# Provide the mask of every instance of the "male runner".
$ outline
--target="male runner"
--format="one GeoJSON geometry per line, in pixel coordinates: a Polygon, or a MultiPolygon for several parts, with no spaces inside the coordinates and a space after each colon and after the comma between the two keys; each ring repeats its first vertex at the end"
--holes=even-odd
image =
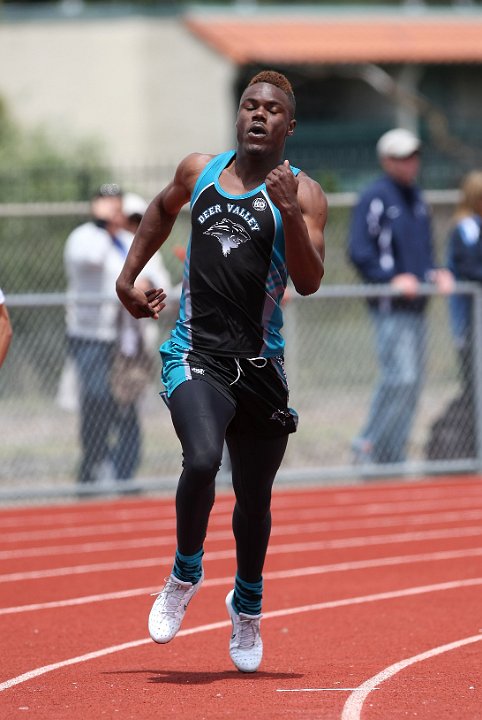
{"type": "Polygon", "coordinates": [[[150,636],[158,643],[170,642],[179,629],[187,605],[203,581],[202,555],[209,517],[215,495],[215,483],[225,439],[230,453],[235,501],[232,524],[236,543],[237,570],[233,588],[225,600],[233,628],[229,655],[240,672],[256,672],[263,656],[260,626],[263,583],[262,574],[271,528],[271,487],[287,446],[288,434],[296,430],[297,415],[288,405],[288,387],[284,370],[281,303],[289,274],[299,294],[308,295],[317,291],[324,273],[324,230],[328,205],[319,184],[283,160],[285,141],[295,131],[295,100],[289,80],[272,70],[256,74],[242,95],[237,115],[237,147],[221,155],[191,154],[179,164],[173,180],[154,198],[146,212],[117,283],[118,296],[134,317],[158,317],[165,304],[162,288],[142,293],[133,286],[136,278],[148,260],[166,240],[184,203],[191,202],[192,231],[186,258],[179,317],[169,340],[161,346],[162,375],[173,423],[183,449],[183,468],[176,495],[177,549],[172,572],[148,616],[150,636]]]}

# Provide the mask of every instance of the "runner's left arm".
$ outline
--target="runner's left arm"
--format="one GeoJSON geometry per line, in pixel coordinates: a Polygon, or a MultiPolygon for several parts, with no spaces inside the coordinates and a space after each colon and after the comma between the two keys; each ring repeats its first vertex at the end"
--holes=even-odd
{"type": "Polygon", "coordinates": [[[324,230],[327,218],[327,201],[320,185],[304,173],[294,176],[287,161],[276,168],[266,177],[266,184],[270,197],[280,211],[283,223],[287,266],[289,274],[298,293],[305,296],[314,293],[319,287],[324,274],[324,230]]]}

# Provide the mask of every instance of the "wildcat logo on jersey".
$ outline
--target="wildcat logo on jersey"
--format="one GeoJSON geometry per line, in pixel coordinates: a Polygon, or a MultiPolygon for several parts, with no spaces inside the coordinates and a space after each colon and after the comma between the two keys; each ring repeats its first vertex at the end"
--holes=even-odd
{"type": "Polygon", "coordinates": [[[237,248],[242,244],[251,239],[246,230],[239,224],[234,222],[228,218],[224,218],[214,224],[202,234],[214,236],[221,245],[223,254],[226,258],[230,254],[231,250],[237,248]]]}

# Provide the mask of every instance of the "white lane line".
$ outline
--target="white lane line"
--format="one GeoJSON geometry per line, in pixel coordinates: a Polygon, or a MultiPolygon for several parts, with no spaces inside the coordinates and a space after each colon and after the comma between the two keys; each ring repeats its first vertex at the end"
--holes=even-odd
{"type": "MultiPolygon", "coordinates": [[[[95,573],[99,572],[132,570],[150,567],[160,567],[172,564],[172,554],[167,556],[150,558],[143,558],[136,560],[86,564],[41,570],[16,572],[0,575],[0,583],[17,582],[59,577],[67,575],[95,573]]],[[[297,544],[271,545],[269,551],[269,555],[279,555],[299,552],[304,553],[310,550],[315,551],[324,548],[324,543],[295,543],[297,544]]],[[[457,557],[464,557],[466,553],[475,556],[480,554],[480,548],[473,548],[460,551],[440,551],[423,555],[429,558],[439,554],[441,559],[457,557]]],[[[206,555],[206,559],[213,560],[222,560],[234,557],[234,549],[221,551],[209,551],[206,555]]],[[[363,547],[365,542],[356,543],[355,547],[363,547]]],[[[344,563],[327,566],[329,567],[341,567],[344,563]]],[[[361,561],[371,563],[373,560],[361,561]]],[[[408,555],[403,557],[412,557],[408,555]]]]}
{"type": "Polygon", "coordinates": [[[88,512],[85,507],[79,506],[78,512],[49,513],[47,508],[39,506],[36,512],[32,512],[32,506],[27,506],[26,511],[12,516],[9,510],[2,511],[1,524],[3,528],[24,526],[28,524],[34,524],[40,527],[44,526],[49,527],[62,524],[68,526],[80,521],[92,523],[98,515],[100,520],[105,523],[110,517],[112,522],[148,518],[162,518],[164,513],[169,517],[174,517],[175,513],[172,498],[165,505],[161,505],[154,501],[149,507],[141,508],[134,507],[119,509],[110,507],[111,502],[106,502],[106,506],[102,508],[89,506],[88,512]]]}
{"type": "MultiPolygon", "coordinates": [[[[41,603],[34,603],[26,605],[8,607],[0,609],[0,616],[7,615],[18,614],[28,612],[35,612],[43,610],[83,605],[100,602],[130,598],[142,595],[148,595],[160,590],[159,585],[155,586],[118,591],[101,594],[97,594],[56,601],[49,601],[41,603]]],[[[232,576],[229,581],[232,583],[232,576]]],[[[203,583],[206,585],[207,581],[203,583]]]]}
{"type": "Polygon", "coordinates": [[[0,692],[33,679],[40,676],[59,669],[80,663],[99,658],[106,655],[121,651],[138,647],[147,643],[149,640],[143,639],[135,641],[124,643],[120,645],[113,646],[55,663],[40,667],[8,680],[0,684],[0,692]]]}
{"type": "MultiPolygon", "coordinates": [[[[316,526],[321,533],[326,531],[391,527],[400,525],[407,526],[465,522],[469,520],[482,520],[482,510],[466,510],[438,511],[405,517],[380,516],[355,518],[344,520],[319,520],[319,508],[312,508],[307,510],[299,510],[296,514],[296,520],[316,520],[316,526]]],[[[177,524],[174,518],[169,520],[145,521],[134,523],[123,523],[116,525],[93,525],[78,527],[71,527],[57,528],[53,530],[31,531],[21,531],[14,533],[2,534],[0,538],[1,543],[13,543],[54,539],[78,538],[93,535],[97,538],[102,535],[110,535],[134,533],[139,534],[151,531],[173,530],[177,524]]],[[[232,513],[214,515],[210,520],[210,527],[226,526],[231,528],[232,513]]],[[[283,532],[281,522],[285,520],[291,520],[294,514],[290,511],[284,511],[276,514],[276,524],[273,531],[283,532]]]]}
{"type": "MultiPolygon", "coordinates": [[[[386,534],[369,535],[307,542],[301,545],[308,551],[312,549],[332,549],[362,546],[414,542],[452,538],[474,537],[482,535],[482,524],[472,526],[466,526],[458,528],[445,528],[433,530],[425,530],[386,534]]],[[[173,544],[173,536],[157,537],[82,544],[53,546],[42,548],[28,548],[20,550],[12,550],[0,552],[0,560],[18,559],[30,557],[41,557],[112,551],[120,551],[173,544]]],[[[302,533],[312,533],[316,534],[319,530],[319,525],[315,523],[309,525],[305,524],[274,527],[270,536],[298,535],[302,533]]],[[[213,531],[209,533],[209,541],[215,541],[232,539],[232,530],[227,531],[213,531]]]]}
{"type": "Polygon", "coordinates": [[[386,680],[390,678],[411,665],[432,658],[436,656],[482,640],[482,634],[479,634],[440,646],[393,664],[363,683],[350,695],[345,704],[342,713],[341,720],[360,720],[363,705],[369,693],[386,680]]]}
{"type": "MultiPolygon", "coordinates": [[[[332,573],[353,571],[406,564],[442,561],[471,557],[482,556],[482,547],[470,549],[378,558],[370,560],[354,561],[276,571],[264,572],[264,580],[272,580],[287,579],[332,573]]],[[[0,616],[57,608],[88,604],[98,602],[124,599],[154,593],[160,589],[159,585],[78,597],[32,604],[0,608],[0,616]]],[[[204,580],[203,587],[230,585],[232,581],[232,576],[221,578],[209,578],[204,580]]],[[[207,559],[210,560],[210,555],[206,555],[207,559]]]]}
{"type": "MultiPolygon", "coordinates": [[[[172,545],[174,533],[168,534],[170,535],[144,538],[137,538],[129,540],[105,541],[87,543],[26,548],[15,550],[0,551],[0,560],[6,560],[31,557],[45,557],[50,556],[100,552],[117,550],[117,551],[167,545],[172,545]]],[[[232,531],[226,531],[211,533],[210,538],[214,535],[215,539],[224,540],[232,537],[232,531]]]]}
{"type": "Polygon", "coordinates": [[[163,519],[113,524],[73,526],[31,531],[19,531],[14,533],[2,534],[0,538],[1,543],[46,540],[51,539],[81,537],[92,535],[96,536],[123,533],[138,533],[151,531],[170,530],[176,527],[176,518],[170,518],[168,519],[163,519]]]}
{"type": "MultiPolygon", "coordinates": [[[[38,677],[45,674],[62,668],[96,659],[107,655],[142,646],[154,642],[149,638],[141,639],[112,646],[44,666],[30,671],[1,683],[0,684],[0,692],[38,677]]],[[[226,620],[179,631],[176,637],[181,637],[214,630],[227,627],[231,627],[231,620],[226,620]]]]}
{"type": "MultiPolygon", "coordinates": [[[[161,566],[172,563],[173,555],[154,558],[144,558],[127,562],[123,561],[87,564],[40,570],[16,572],[0,575],[0,583],[14,582],[36,580],[46,578],[55,578],[67,575],[75,575],[102,572],[111,571],[123,571],[127,569],[138,569],[150,567],[161,566]]],[[[234,556],[234,551],[226,551],[225,558],[230,558],[234,556]]]]}
{"type": "MultiPolygon", "coordinates": [[[[298,614],[342,607],[424,594],[482,585],[482,577],[409,588],[401,590],[348,598],[267,612],[263,614],[263,620],[281,617],[286,617],[298,614]]],[[[39,676],[61,668],[81,663],[114,653],[153,642],[149,639],[142,639],[112,646],[37,668],[0,683],[0,692],[33,679],[39,676]]],[[[187,636],[231,626],[231,621],[227,620],[199,626],[179,631],[177,637],[187,636]]]]}
{"type": "MultiPolygon", "coordinates": [[[[372,498],[381,498],[385,501],[396,501],[402,499],[422,499],[442,497],[446,498],[452,495],[458,498],[461,494],[478,496],[482,494],[482,487],[478,477],[469,483],[465,483],[458,480],[449,483],[442,481],[432,481],[424,485],[418,482],[414,483],[406,481],[395,484],[387,483],[382,480],[378,486],[367,484],[347,486],[341,488],[313,486],[299,490],[295,488],[291,496],[303,495],[307,496],[310,489],[318,496],[330,498],[332,502],[354,504],[372,498]]],[[[288,492],[281,495],[283,499],[290,497],[288,492]]]]}
{"type": "MultiPolygon", "coordinates": [[[[405,512],[411,512],[419,506],[448,507],[473,507],[478,499],[482,504],[482,488],[478,483],[468,487],[464,485],[462,493],[460,485],[440,485],[417,489],[413,484],[408,484],[399,489],[384,485],[382,489],[375,491],[365,486],[352,488],[341,495],[339,490],[333,494],[333,489],[305,488],[290,492],[275,492],[272,504],[273,510],[305,505],[312,508],[314,498],[321,504],[319,511],[330,515],[339,513],[340,509],[363,513],[405,512]]],[[[33,514],[30,506],[25,513],[12,516],[10,510],[5,510],[0,518],[2,528],[23,526],[30,523],[50,528],[55,525],[71,526],[78,521],[92,523],[97,514],[104,525],[110,517],[113,523],[127,521],[133,522],[137,519],[157,519],[166,520],[174,518],[174,505],[171,498],[167,503],[160,504],[158,499],[152,499],[151,504],[145,507],[137,507],[109,508],[110,501],[105,501],[104,507],[90,506],[88,513],[82,506],[78,511],[59,513],[47,513],[44,507],[39,508],[38,514],[33,514]]],[[[211,515],[230,512],[232,508],[232,497],[220,495],[211,515]]]]}
{"type": "MultiPolygon", "coordinates": [[[[333,688],[306,688],[284,689],[277,689],[276,692],[283,693],[313,692],[336,691],[348,692],[356,690],[358,688],[348,688],[337,687],[333,688]]],[[[373,688],[375,690],[379,688],[373,688]]]]}
{"type": "MultiPolygon", "coordinates": [[[[479,501],[476,502],[472,497],[459,496],[458,498],[447,498],[436,500],[424,500],[414,501],[410,500],[394,503],[381,501],[376,503],[364,504],[359,503],[348,508],[342,507],[338,507],[330,508],[327,514],[339,516],[341,511],[346,515],[360,516],[373,515],[393,515],[398,514],[423,512],[436,509],[474,508],[480,505],[479,501]]],[[[320,513],[325,515],[325,509],[320,506],[320,513]]]]}

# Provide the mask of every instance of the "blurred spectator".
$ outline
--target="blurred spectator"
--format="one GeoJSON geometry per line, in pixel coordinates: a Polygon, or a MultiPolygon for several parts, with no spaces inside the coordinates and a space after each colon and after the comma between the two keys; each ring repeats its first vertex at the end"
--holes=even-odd
{"type": "Polygon", "coordinates": [[[355,463],[398,463],[405,461],[407,444],[423,381],[425,337],[425,311],[427,299],[419,295],[419,284],[425,282],[435,282],[441,292],[450,292],[453,287],[453,278],[449,271],[434,268],[430,214],[416,181],[420,167],[421,153],[421,141],[408,130],[397,128],[382,135],[377,144],[377,153],[384,174],[363,192],[353,213],[349,239],[349,255],[363,280],[368,283],[387,284],[398,291],[399,297],[381,297],[369,301],[369,309],[374,326],[380,375],[365,426],[352,445],[355,463]]]}
{"type": "MultiPolygon", "coordinates": [[[[126,449],[126,460],[117,476],[120,480],[132,476],[140,460],[141,450],[141,435],[138,402],[146,385],[155,373],[157,365],[159,343],[157,322],[137,321],[119,302],[118,327],[118,335],[111,376],[111,389],[118,406],[119,430],[128,429],[130,447],[126,449]]],[[[126,248],[130,247],[148,204],[142,196],[132,193],[124,193],[122,204],[124,220],[123,225],[125,232],[120,235],[126,248]]],[[[168,294],[171,290],[171,279],[159,251],[150,259],[135,284],[144,292],[153,287],[162,287],[168,294]]]]}
{"type": "Polygon", "coordinates": [[[0,368],[2,365],[7,355],[13,334],[13,332],[7,307],[5,301],[5,297],[2,290],[0,288],[0,368]]]}
{"type": "MultiPolygon", "coordinates": [[[[456,280],[482,283],[482,243],[481,236],[482,214],[482,171],[472,171],[464,177],[461,187],[461,198],[453,219],[453,225],[448,238],[448,265],[456,280]]],[[[455,294],[450,299],[451,322],[456,348],[458,353],[464,394],[468,400],[472,399],[473,390],[472,375],[472,296],[455,294]]]]}
{"type": "Polygon", "coordinates": [[[134,235],[146,210],[148,205],[147,201],[138,194],[128,192],[123,194],[122,206],[124,217],[124,228],[133,235],[134,235]]]}
{"type": "MultiPolygon", "coordinates": [[[[148,204],[146,200],[139,195],[128,192],[123,195],[122,205],[124,218],[123,223],[124,230],[123,237],[127,246],[130,247],[148,204]]],[[[172,295],[172,285],[170,275],[164,263],[161,252],[157,252],[146,266],[136,285],[145,291],[153,286],[160,287],[172,295]]],[[[135,323],[138,332],[142,331],[143,336],[147,343],[151,345],[157,343],[157,323],[135,323]]],[[[119,303],[122,312],[129,320],[134,320],[129,312],[119,303]]]]}
{"type": "MultiPolygon", "coordinates": [[[[67,307],[66,321],[69,353],[74,360],[78,379],[80,407],[80,430],[82,453],[77,479],[79,483],[92,483],[108,477],[124,481],[133,477],[140,463],[141,435],[136,403],[141,387],[137,384],[123,383],[117,364],[119,353],[133,360],[143,347],[144,339],[141,323],[131,324],[131,318],[118,301],[115,291],[115,282],[133,239],[132,215],[141,214],[146,205],[137,204],[136,211],[125,217],[122,192],[117,184],[103,184],[91,200],[91,220],[76,228],[68,237],[65,248],[64,259],[70,300],[67,307]],[[116,380],[112,378],[116,362],[116,380]]],[[[167,273],[156,255],[139,279],[139,284],[162,286],[170,285],[167,273]]]]}
{"type": "MultiPolygon", "coordinates": [[[[466,458],[476,457],[475,389],[474,385],[473,297],[468,295],[454,294],[449,299],[450,313],[453,337],[459,360],[459,372],[461,380],[461,392],[447,404],[442,413],[432,424],[426,447],[427,458],[431,460],[466,458]]],[[[481,236],[482,214],[482,171],[472,171],[464,177],[461,187],[461,198],[453,218],[452,228],[449,233],[447,251],[448,265],[456,280],[482,283],[482,243],[481,236]]]]}

